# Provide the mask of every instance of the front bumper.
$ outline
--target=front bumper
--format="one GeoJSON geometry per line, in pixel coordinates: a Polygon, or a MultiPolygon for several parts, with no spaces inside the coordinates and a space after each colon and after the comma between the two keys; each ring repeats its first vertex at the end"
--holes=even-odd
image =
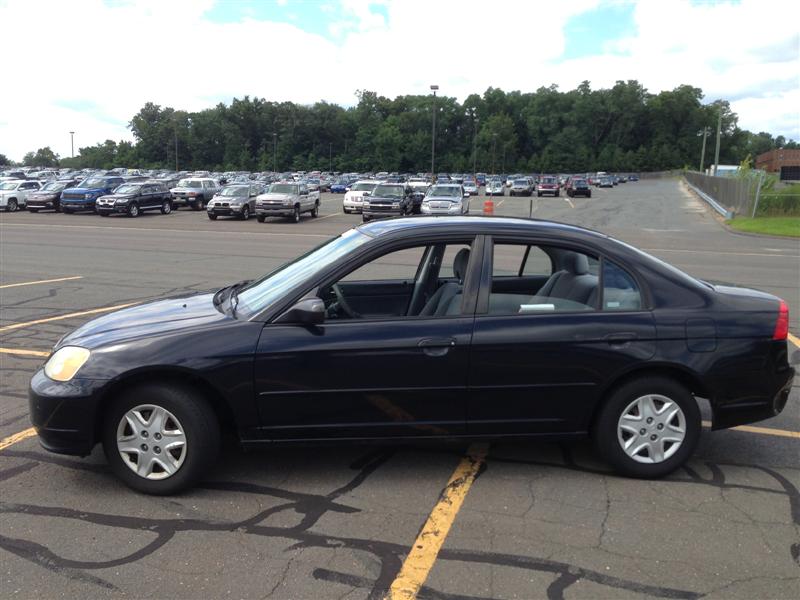
{"type": "Polygon", "coordinates": [[[268,217],[273,216],[292,216],[294,213],[294,206],[277,206],[256,206],[255,215],[268,217]]]}
{"type": "Polygon", "coordinates": [[[448,207],[432,207],[428,204],[422,203],[421,210],[422,214],[431,214],[435,215],[439,214],[444,215],[458,215],[463,213],[462,205],[452,205],[448,207]]]}
{"type": "Polygon", "coordinates": [[[215,206],[211,207],[207,207],[207,212],[214,215],[221,216],[237,216],[242,214],[243,208],[244,205],[236,207],[232,206],[226,207],[221,207],[215,206]]]}
{"type": "Polygon", "coordinates": [[[542,195],[546,194],[550,194],[554,196],[558,194],[559,193],[559,189],[538,189],[536,193],[542,195]]]}
{"type": "Polygon", "coordinates": [[[54,453],[84,456],[89,455],[98,440],[95,435],[97,410],[99,403],[100,391],[107,381],[73,379],[68,382],[56,382],[45,376],[41,368],[33,375],[29,389],[29,406],[31,422],[37,432],[42,447],[54,453]]]}
{"type": "Polygon", "coordinates": [[[362,210],[363,204],[362,200],[357,202],[353,200],[343,200],[343,208],[348,211],[361,212],[362,210]]]}
{"type": "Polygon", "coordinates": [[[41,209],[51,209],[55,207],[56,200],[29,199],[26,204],[26,208],[41,209]]]}
{"type": "Polygon", "coordinates": [[[114,204],[112,205],[105,205],[97,204],[95,208],[98,213],[118,213],[123,214],[127,213],[128,208],[127,204],[119,205],[114,204]]]}
{"type": "Polygon", "coordinates": [[[61,204],[60,203],[62,209],[67,209],[75,211],[91,211],[95,210],[96,206],[95,200],[87,201],[65,200],[62,199],[61,204]]]}
{"type": "Polygon", "coordinates": [[[362,214],[366,219],[385,218],[397,216],[401,216],[405,213],[402,208],[388,208],[362,207],[362,214]]]}

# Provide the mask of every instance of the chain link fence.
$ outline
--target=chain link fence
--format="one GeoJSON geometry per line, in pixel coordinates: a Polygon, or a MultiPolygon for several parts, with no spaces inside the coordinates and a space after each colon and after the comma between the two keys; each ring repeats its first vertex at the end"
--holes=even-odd
{"type": "Polygon", "coordinates": [[[698,189],[711,198],[733,216],[739,215],[744,216],[751,216],[757,197],[761,178],[760,172],[754,172],[752,176],[744,178],[734,177],[718,177],[706,175],[698,172],[686,171],[684,176],[689,184],[698,189]]]}

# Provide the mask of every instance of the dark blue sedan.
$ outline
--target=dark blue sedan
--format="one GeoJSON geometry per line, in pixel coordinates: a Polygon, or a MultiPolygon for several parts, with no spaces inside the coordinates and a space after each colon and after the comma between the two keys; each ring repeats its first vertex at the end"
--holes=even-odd
{"type": "Polygon", "coordinates": [[[280,442],[345,440],[537,437],[562,440],[592,435],[602,456],[622,475],[659,478],[689,459],[702,431],[697,398],[709,400],[715,429],[771,418],[785,408],[794,374],[787,358],[788,308],[780,298],[754,290],[710,285],[622,242],[583,228],[543,221],[479,217],[411,217],[374,222],[345,232],[266,276],[211,292],[146,303],[94,319],[63,338],[30,383],[30,412],[43,447],[54,452],[85,455],[101,442],[113,471],[132,488],[151,494],[171,494],[199,480],[217,454],[222,429],[231,432],[248,448],[280,442]]]}

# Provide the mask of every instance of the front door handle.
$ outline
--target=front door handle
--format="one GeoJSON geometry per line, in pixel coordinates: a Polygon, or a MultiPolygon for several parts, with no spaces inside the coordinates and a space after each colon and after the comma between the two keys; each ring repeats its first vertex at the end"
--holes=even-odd
{"type": "Polygon", "coordinates": [[[455,346],[456,342],[455,338],[424,338],[418,343],[418,347],[422,348],[426,355],[434,357],[438,357],[446,355],[449,351],[450,348],[455,346]]]}

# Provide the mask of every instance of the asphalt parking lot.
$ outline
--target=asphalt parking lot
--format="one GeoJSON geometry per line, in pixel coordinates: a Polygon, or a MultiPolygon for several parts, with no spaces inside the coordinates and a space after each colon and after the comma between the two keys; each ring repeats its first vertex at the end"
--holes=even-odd
{"type": "MultiPolygon", "coordinates": [[[[596,459],[591,444],[495,443],[486,447],[458,444],[281,448],[246,454],[231,445],[203,485],[180,496],[159,498],[134,494],[110,475],[99,447],[87,460],[46,454],[28,432],[26,384],[53,344],[70,329],[109,308],[188,291],[212,289],[261,274],[361,221],[358,215],[342,215],[341,197],[324,193],[321,216],[294,224],[274,218],[263,224],[222,219],[214,222],[193,211],[145,214],[136,219],[47,213],[0,214],[0,573],[3,597],[164,597],[383,598],[424,535],[444,540],[437,558],[421,553],[416,563],[428,574],[418,598],[791,598],[800,590],[800,389],[795,385],[784,413],[752,427],[705,433],[689,466],[658,482],[615,477],[596,459]]],[[[622,184],[611,190],[595,190],[593,198],[495,198],[495,214],[546,218],[594,228],[636,245],[698,277],[762,289],[785,298],[792,311],[790,325],[796,343],[800,332],[800,242],[730,233],[677,179],[622,184]]],[[[800,363],[800,349],[790,343],[790,360],[800,363]]],[[[472,212],[481,212],[483,196],[472,199],[472,212]]]]}

